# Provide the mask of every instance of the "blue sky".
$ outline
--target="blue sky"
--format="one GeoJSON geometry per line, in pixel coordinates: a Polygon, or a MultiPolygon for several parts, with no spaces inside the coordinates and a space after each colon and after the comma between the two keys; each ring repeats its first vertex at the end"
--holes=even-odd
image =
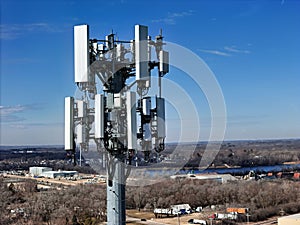
{"type": "MultiPolygon", "coordinates": [[[[123,40],[133,39],[133,29],[135,24],[148,25],[150,34],[154,37],[162,27],[165,40],[181,45],[197,54],[210,68],[218,81],[224,96],[227,112],[227,126],[225,139],[247,139],[300,138],[300,28],[300,1],[255,1],[95,1],[32,1],[1,0],[1,89],[0,108],[1,124],[0,145],[63,144],[64,97],[73,95],[76,89],[73,79],[73,25],[86,23],[90,25],[90,37],[102,38],[113,30],[123,40]]],[[[189,87],[189,82],[177,69],[171,69],[171,73],[167,75],[169,79],[182,85],[197,102],[196,108],[204,120],[204,127],[201,139],[206,140],[208,129],[204,119],[209,117],[209,112],[205,96],[197,88],[189,87]]],[[[178,118],[170,106],[168,126],[170,130],[168,140],[173,142],[177,135],[172,133],[173,128],[177,128],[178,118]]]]}

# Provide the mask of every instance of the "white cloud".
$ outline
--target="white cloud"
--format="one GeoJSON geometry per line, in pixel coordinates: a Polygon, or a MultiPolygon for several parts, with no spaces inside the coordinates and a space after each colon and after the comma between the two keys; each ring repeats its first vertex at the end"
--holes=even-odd
{"type": "Polygon", "coordinates": [[[16,129],[23,129],[21,130],[27,129],[27,126],[26,126],[22,124],[12,124],[8,127],[16,129]]]}
{"type": "Polygon", "coordinates": [[[239,49],[234,46],[228,47],[229,46],[225,46],[223,51],[218,50],[214,49],[197,49],[202,52],[216,55],[221,56],[231,56],[235,54],[247,54],[252,53],[248,50],[243,50],[239,49]]]}
{"type": "Polygon", "coordinates": [[[0,119],[1,123],[5,122],[8,123],[24,121],[26,119],[18,114],[20,114],[28,110],[32,110],[40,108],[40,104],[32,104],[30,105],[24,105],[6,106],[0,106],[0,119]]]}
{"type": "Polygon", "coordinates": [[[26,108],[26,106],[22,105],[17,105],[15,106],[0,106],[0,115],[7,115],[20,112],[24,111],[26,108]]]}
{"type": "Polygon", "coordinates": [[[53,25],[51,25],[47,23],[41,23],[43,22],[39,23],[19,24],[1,24],[0,27],[1,32],[0,36],[0,40],[1,39],[5,40],[16,39],[20,37],[29,33],[37,33],[46,32],[48,33],[61,32],[61,29],[53,25]]]}
{"type": "Polygon", "coordinates": [[[187,11],[172,13],[168,13],[168,14],[165,18],[155,19],[150,22],[157,23],[163,23],[167,24],[172,25],[176,24],[176,22],[178,18],[182,18],[184,17],[193,15],[194,10],[191,10],[187,11]]]}
{"type": "Polygon", "coordinates": [[[26,108],[27,107],[20,105],[16,105],[18,106],[0,106],[0,119],[1,123],[6,122],[17,122],[25,120],[23,119],[25,118],[18,116],[20,115],[15,115],[17,114],[24,111],[26,108]]]}
{"type": "Polygon", "coordinates": [[[203,49],[199,49],[199,51],[206,53],[217,55],[222,56],[231,56],[229,53],[217,50],[213,50],[203,49]]]}
{"type": "Polygon", "coordinates": [[[248,50],[242,50],[238,49],[234,46],[228,47],[229,46],[225,46],[224,49],[229,52],[237,53],[241,53],[248,54],[251,52],[248,50]]]}

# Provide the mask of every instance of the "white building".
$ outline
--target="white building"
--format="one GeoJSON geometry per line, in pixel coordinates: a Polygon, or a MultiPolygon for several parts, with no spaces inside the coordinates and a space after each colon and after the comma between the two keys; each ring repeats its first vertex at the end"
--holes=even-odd
{"type": "Polygon", "coordinates": [[[33,176],[39,176],[43,173],[48,171],[52,171],[52,168],[46,167],[30,167],[29,170],[30,175],[33,176]]]}
{"type": "Polygon", "coordinates": [[[69,177],[74,177],[78,176],[78,172],[76,171],[52,171],[52,168],[46,167],[30,167],[29,170],[30,175],[34,177],[39,177],[52,178],[69,177]]]}
{"type": "Polygon", "coordinates": [[[229,174],[219,174],[214,173],[210,174],[190,174],[174,175],[170,177],[173,179],[179,179],[186,178],[191,179],[208,180],[217,181],[221,183],[226,183],[229,181],[235,181],[238,179],[233,176],[229,174]]]}
{"type": "Polygon", "coordinates": [[[78,176],[78,172],[76,171],[47,171],[43,172],[40,176],[47,178],[57,178],[70,177],[74,177],[78,176]]]}
{"type": "Polygon", "coordinates": [[[286,216],[278,218],[278,225],[299,225],[300,223],[300,214],[293,214],[295,215],[286,216]]]}

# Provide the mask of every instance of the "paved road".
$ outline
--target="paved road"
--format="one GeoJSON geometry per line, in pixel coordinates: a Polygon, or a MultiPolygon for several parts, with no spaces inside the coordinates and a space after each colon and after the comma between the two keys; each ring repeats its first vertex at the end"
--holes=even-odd
{"type": "Polygon", "coordinates": [[[168,224],[157,222],[150,220],[145,221],[141,221],[141,220],[140,218],[136,218],[127,216],[126,219],[127,222],[138,222],[140,224],[146,224],[161,225],[168,225],[168,224]]]}
{"type": "Polygon", "coordinates": [[[252,225],[274,225],[278,224],[277,221],[277,217],[276,219],[272,218],[266,221],[254,222],[245,223],[247,222],[241,223],[238,224],[245,225],[249,225],[247,224],[252,225]]]}

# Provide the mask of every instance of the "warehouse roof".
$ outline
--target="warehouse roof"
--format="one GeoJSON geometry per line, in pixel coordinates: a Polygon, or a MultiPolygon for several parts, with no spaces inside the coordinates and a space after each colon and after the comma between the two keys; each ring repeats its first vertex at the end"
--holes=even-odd
{"type": "Polygon", "coordinates": [[[296,219],[299,219],[300,221],[300,212],[299,214],[295,214],[287,216],[281,217],[282,218],[296,219]]]}

